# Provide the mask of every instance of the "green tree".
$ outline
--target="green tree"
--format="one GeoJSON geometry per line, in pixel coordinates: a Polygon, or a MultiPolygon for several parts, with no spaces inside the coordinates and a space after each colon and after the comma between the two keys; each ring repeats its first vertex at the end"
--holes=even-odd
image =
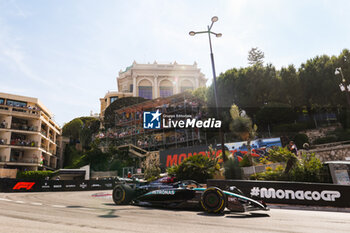
{"type": "Polygon", "coordinates": [[[84,124],[82,120],[80,118],[76,118],[72,120],[64,125],[62,129],[62,135],[68,137],[72,140],[77,140],[79,139],[81,130],[84,124]]]}
{"type": "Polygon", "coordinates": [[[282,67],[279,73],[280,78],[281,82],[281,86],[280,90],[279,97],[280,102],[288,104],[292,107],[295,108],[300,108],[302,104],[302,88],[300,83],[299,76],[294,66],[295,65],[290,65],[286,68],[282,67]]]}
{"type": "Polygon", "coordinates": [[[258,47],[253,47],[248,53],[248,64],[251,65],[255,65],[262,66],[264,61],[265,60],[263,60],[265,56],[263,51],[259,50],[258,47]]]}
{"type": "Polygon", "coordinates": [[[206,87],[200,87],[192,91],[192,95],[205,102],[207,102],[207,96],[208,88],[206,87]]]}
{"type": "Polygon", "coordinates": [[[80,141],[86,150],[89,146],[92,140],[92,135],[98,132],[100,124],[99,120],[93,117],[80,117],[72,120],[64,125],[62,131],[63,136],[69,137],[72,141],[76,142],[80,141]]]}

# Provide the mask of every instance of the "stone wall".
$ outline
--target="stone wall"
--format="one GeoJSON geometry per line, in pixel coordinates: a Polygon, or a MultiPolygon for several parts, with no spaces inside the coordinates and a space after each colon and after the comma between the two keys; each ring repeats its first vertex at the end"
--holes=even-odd
{"type": "Polygon", "coordinates": [[[323,127],[321,128],[308,130],[299,132],[307,135],[309,139],[309,143],[310,141],[311,143],[317,139],[320,138],[326,137],[328,132],[331,132],[335,130],[335,129],[340,127],[340,125],[333,125],[335,126],[323,127]]]}
{"type": "Polygon", "coordinates": [[[337,161],[346,160],[346,158],[350,158],[350,145],[337,145],[337,146],[322,148],[318,149],[306,150],[300,150],[300,152],[315,153],[315,154],[322,162],[329,161],[337,161]]]}

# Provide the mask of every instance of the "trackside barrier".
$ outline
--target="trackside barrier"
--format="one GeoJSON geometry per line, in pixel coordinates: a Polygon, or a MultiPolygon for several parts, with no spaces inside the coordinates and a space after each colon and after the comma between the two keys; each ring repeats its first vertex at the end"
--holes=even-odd
{"type": "Polygon", "coordinates": [[[246,195],[258,200],[262,200],[268,203],[282,204],[301,205],[321,206],[344,207],[350,207],[350,185],[341,185],[317,183],[288,182],[270,181],[222,180],[208,180],[207,183],[208,187],[215,186],[224,189],[230,186],[235,186],[241,190],[246,195]]]}
{"type": "Polygon", "coordinates": [[[4,178],[6,179],[0,179],[0,192],[34,192],[57,191],[76,191],[97,190],[105,190],[112,189],[115,185],[115,180],[34,180],[14,179],[10,179],[4,178]]]}

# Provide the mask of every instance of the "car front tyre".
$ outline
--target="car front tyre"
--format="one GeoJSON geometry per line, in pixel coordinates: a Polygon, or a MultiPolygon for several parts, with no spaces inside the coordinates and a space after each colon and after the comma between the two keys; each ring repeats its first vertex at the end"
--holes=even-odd
{"type": "Polygon", "coordinates": [[[227,201],[226,197],[223,191],[218,188],[214,187],[210,187],[203,192],[201,196],[201,204],[204,210],[209,213],[222,213],[226,207],[227,201]]]}

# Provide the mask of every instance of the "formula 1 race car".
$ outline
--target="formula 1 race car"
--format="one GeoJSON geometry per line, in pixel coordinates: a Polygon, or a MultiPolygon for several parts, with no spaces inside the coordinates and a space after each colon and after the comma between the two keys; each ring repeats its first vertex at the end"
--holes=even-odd
{"type": "Polygon", "coordinates": [[[173,178],[161,178],[161,179],[148,183],[133,183],[129,184],[123,183],[119,183],[114,187],[112,197],[116,205],[125,205],[130,204],[144,206],[149,206],[173,208],[186,209],[200,209],[210,213],[223,213],[226,208],[233,212],[242,212],[258,210],[269,210],[265,203],[262,201],[257,201],[247,197],[238,189],[234,186],[228,187],[228,191],[220,189],[216,187],[210,187],[206,188],[195,181],[189,180],[174,182],[173,178]]]}

